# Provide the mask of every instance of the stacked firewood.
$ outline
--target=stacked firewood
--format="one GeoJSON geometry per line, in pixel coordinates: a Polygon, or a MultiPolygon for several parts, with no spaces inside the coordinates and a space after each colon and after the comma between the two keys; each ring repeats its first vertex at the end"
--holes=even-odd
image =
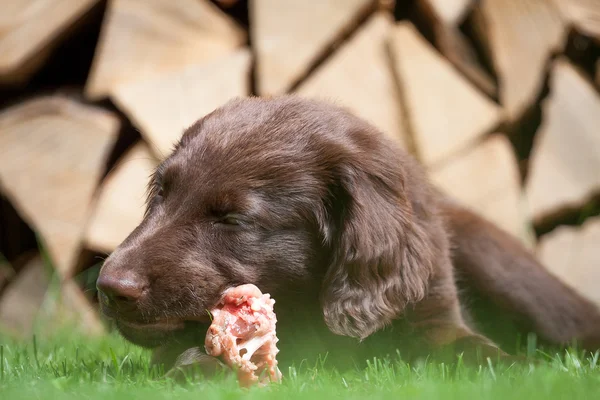
{"type": "Polygon", "coordinates": [[[419,159],[440,188],[511,233],[539,255],[548,269],[600,306],[600,195],[600,1],[596,0],[324,0],[176,0],[1,0],[0,33],[0,306],[0,330],[28,336],[40,318],[61,324],[70,319],[90,333],[104,330],[94,306],[94,281],[102,261],[139,223],[143,214],[147,180],[153,169],[165,158],[185,127],[235,96],[292,94],[331,100],[343,105],[381,129],[419,159]]]}

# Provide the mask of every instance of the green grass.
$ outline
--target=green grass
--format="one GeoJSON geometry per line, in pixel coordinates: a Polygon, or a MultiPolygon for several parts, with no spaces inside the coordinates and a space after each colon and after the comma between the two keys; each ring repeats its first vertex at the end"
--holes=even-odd
{"type": "Polygon", "coordinates": [[[586,357],[570,352],[552,357],[540,355],[544,361],[541,365],[525,366],[467,368],[463,366],[452,368],[444,364],[425,363],[411,366],[397,359],[373,360],[363,369],[341,374],[327,368],[327,364],[312,366],[303,365],[285,372],[284,383],[264,388],[240,389],[234,380],[224,378],[214,381],[195,381],[181,386],[161,376],[160,371],[149,368],[149,353],[128,343],[113,334],[103,339],[90,339],[73,333],[43,339],[39,336],[27,343],[13,341],[0,337],[0,399],[34,399],[38,398],[75,399],[228,399],[248,398],[253,399],[360,399],[364,398],[451,399],[500,399],[504,400],[527,399],[600,399],[600,365],[597,354],[586,357]]]}

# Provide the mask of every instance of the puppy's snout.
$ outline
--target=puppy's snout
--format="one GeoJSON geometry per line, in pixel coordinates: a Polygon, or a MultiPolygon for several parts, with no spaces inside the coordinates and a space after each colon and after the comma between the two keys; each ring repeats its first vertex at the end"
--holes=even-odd
{"type": "Polygon", "coordinates": [[[132,273],[126,273],[122,274],[111,272],[101,273],[97,281],[97,287],[100,297],[103,297],[107,305],[121,309],[128,309],[134,307],[136,303],[142,296],[146,289],[146,284],[141,278],[132,273]]]}

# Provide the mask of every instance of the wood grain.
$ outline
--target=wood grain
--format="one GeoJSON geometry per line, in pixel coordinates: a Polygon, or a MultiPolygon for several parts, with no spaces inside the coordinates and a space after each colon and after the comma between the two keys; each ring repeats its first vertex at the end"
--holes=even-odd
{"type": "Polygon", "coordinates": [[[110,113],[96,107],[82,105],[65,97],[55,96],[34,99],[5,110],[0,115],[0,186],[18,212],[40,236],[59,275],[66,278],[72,274],[81,245],[81,240],[96,187],[106,167],[106,162],[117,136],[120,124],[117,118],[110,113]]]}
{"type": "Polygon", "coordinates": [[[581,227],[561,226],[543,236],[538,247],[538,254],[544,266],[556,276],[600,307],[600,291],[597,284],[600,280],[600,237],[600,217],[589,218],[581,227]]]}
{"type": "Polygon", "coordinates": [[[594,195],[600,192],[600,97],[594,87],[565,59],[559,59],[552,66],[550,86],[550,95],[543,105],[543,120],[533,145],[526,188],[531,213],[536,221],[541,221],[565,210],[580,207],[594,195]]]}
{"type": "Polygon", "coordinates": [[[290,0],[252,0],[250,6],[252,43],[256,52],[256,76],[258,94],[269,95],[285,93],[296,82],[307,73],[307,69],[349,30],[354,27],[357,22],[373,5],[373,0],[325,0],[313,2],[290,0]]]}
{"type": "Polygon", "coordinates": [[[104,180],[100,189],[97,202],[86,231],[86,247],[96,251],[110,253],[133,231],[142,220],[145,208],[146,190],[149,178],[158,164],[158,161],[145,143],[140,141],[124,154],[117,162],[115,167],[104,180]]]}
{"type": "Polygon", "coordinates": [[[90,9],[99,0],[3,0],[0,6],[0,81],[11,83],[20,82],[26,79],[41,65],[48,55],[53,45],[60,39],[62,34],[90,9]]]}
{"type": "Polygon", "coordinates": [[[517,160],[511,145],[506,136],[502,134],[494,134],[478,145],[471,148],[445,165],[430,170],[430,176],[433,182],[446,193],[458,200],[468,207],[496,224],[501,228],[518,238],[530,248],[534,242],[526,209],[523,203],[523,197],[517,160]]]}
{"type": "Polygon", "coordinates": [[[394,22],[389,13],[377,12],[369,20],[299,87],[296,92],[301,95],[331,101],[346,107],[378,128],[395,140],[403,147],[407,147],[407,133],[403,119],[399,93],[395,81],[386,44],[394,22]]]}
{"type": "Polygon", "coordinates": [[[407,111],[407,117],[415,143],[418,157],[426,165],[433,165],[443,161],[457,152],[465,148],[476,139],[494,128],[499,123],[501,115],[500,107],[482,94],[425,40],[410,22],[396,24],[391,39],[391,49],[398,81],[402,89],[404,105],[407,111]]]}
{"type": "Polygon", "coordinates": [[[184,130],[203,116],[233,98],[250,95],[250,53],[248,49],[243,48],[207,63],[190,65],[181,69],[150,78],[121,85],[115,89],[113,96],[116,104],[125,112],[144,137],[157,157],[162,160],[171,153],[174,145],[180,138],[184,130]]]}
{"type": "Polygon", "coordinates": [[[544,71],[552,53],[564,48],[566,32],[558,11],[552,0],[482,0],[478,8],[479,21],[485,26],[480,29],[488,33],[483,42],[489,46],[488,51],[499,79],[499,97],[509,121],[514,123],[533,104],[540,93],[544,79],[544,71]]]}
{"type": "Polygon", "coordinates": [[[108,6],[85,92],[90,99],[100,99],[110,94],[121,84],[153,77],[162,73],[180,69],[190,65],[196,65],[219,57],[242,45],[246,40],[246,33],[232,20],[207,0],[179,0],[175,1],[153,0],[110,0],[108,6]]]}

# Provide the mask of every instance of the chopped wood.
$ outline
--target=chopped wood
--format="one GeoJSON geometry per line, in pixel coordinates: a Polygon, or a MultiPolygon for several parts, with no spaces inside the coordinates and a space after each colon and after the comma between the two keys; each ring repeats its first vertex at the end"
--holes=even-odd
{"type": "Polygon", "coordinates": [[[13,268],[6,260],[2,259],[1,254],[0,257],[0,293],[1,293],[5,286],[14,278],[15,274],[15,272],[13,268]]]}
{"type": "Polygon", "coordinates": [[[474,3],[474,0],[419,0],[419,5],[425,10],[432,14],[431,17],[438,19],[443,24],[455,26],[461,23],[467,13],[474,3]]]}
{"type": "Polygon", "coordinates": [[[593,38],[598,42],[600,42],[600,1],[596,0],[553,0],[557,5],[565,19],[581,33],[593,38]]]}
{"type": "Polygon", "coordinates": [[[416,3],[418,12],[425,18],[432,35],[431,39],[438,50],[465,76],[482,91],[491,97],[497,97],[497,86],[492,77],[481,64],[475,50],[466,37],[460,30],[459,26],[473,5],[474,0],[420,0],[416,3]]]}
{"type": "Polygon", "coordinates": [[[140,130],[147,142],[151,144],[151,148],[158,158],[162,159],[169,155],[185,129],[202,117],[233,98],[250,95],[250,49],[244,48],[208,63],[188,66],[182,69],[151,78],[121,85],[115,89],[114,100],[140,130]]]}
{"type": "Polygon", "coordinates": [[[46,292],[50,283],[50,275],[41,257],[37,255],[28,262],[10,285],[6,289],[0,299],[0,329],[6,333],[23,338],[30,336],[33,331],[37,316],[45,297],[46,292]]]}
{"type": "Polygon", "coordinates": [[[394,78],[386,46],[387,38],[393,26],[392,18],[388,13],[377,12],[345,43],[296,90],[302,96],[335,101],[371,123],[395,140],[402,146],[407,148],[407,134],[404,125],[399,94],[394,78]]]}
{"type": "Polygon", "coordinates": [[[546,65],[552,53],[564,47],[566,39],[566,32],[557,9],[551,0],[481,0],[477,10],[478,21],[484,25],[481,29],[487,33],[487,37],[482,40],[489,47],[488,51],[499,79],[499,97],[510,123],[515,122],[530,108],[539,95],[543,84],[546,65]]]}
{"type": "Polygon", "coordinates": [[[76,330],[81,334],[99,336],[107,334],[96,308],[86,297],[81,289],[74,280],[69,279],[62,281],[53,281],[48,290],[45,297],[37,319],[39,326],[43,326],[45,331],[61,330],[66,326],[76,330]]]}
{"type": "Polygon", "coordinates": [[[207,0],[179,0],[175,1],[153,0],[111,0],[108,6],[95,56],[86,88],[86,96],[93,99],[98,99],[110,94],[115,88],[121,84],[136,80],[151,78],[161,73],[176,70],[189,65],[202,63],[219,57],[242,45],[246,40],[246,33],[230,18],[207,0]]]}
{"type": "Polygon", "coordinates": [[[61,96],[34,99],[7,109],[0,114],[0,187],[16,209],[41,237],[60,276],[69,276],[74,268],[91,201],[97,184],[104,171],[108,157],[116,139],[120,124],[118,119],[110,113],[95,107],[80,104],[61,96]]]}
{"type": "Polygon", "coordinates": [[[403,96],[403,103],[407,111],[407,117],[414,139],[417,155],[425,165],[433,165],[443,161],[457,152],[465,148],[475,140],[495,127],[500,121],[500,107],[484,96],[422,37],[412,23],[404,22],[396,25],[391,36],[391,50],[397,77],[403,96]]]}
{"type": "Polygon", "coordinates": [[[551,232],[543,236],[538,247],[538,255],[544,266],[563,281],[589,300],[600,306],[600,290],[598,290],[598,282],[600,282],[600,251],[600,216],[586,220],[584,224],[578,227],[566,226],[560,226],[551,232]]]}
{"type": "Polygon", "coordinates": [[[43,62],[49,54],[52,46],[59,40],[63,33],[89,10],[99,0],[47,0],[35,1],[10,0],[2,2],[2,13],[0,17],[0,81],[11,83],[20,82],[28,78],[43,62]]]}
{"type": "Polygon", "coordinates": [[[372,0],[325,0],[313,2],[290,0],[255,0],[250,3],[251,29],[252,42],[256,53],[256,62],[257,90],[260,95],[282,94],[306,74],[311,66],[335,43],[363,17],[367,11],[373,8],[374,4],[372,0]]]}
{"type": "Polygon", "coordinates": [[[600,124],[600,96],[593,86],[565,59],[559,59],[552,66],[550,86],[550,96],[543,104],[543,120],[538,133],[535,138],[531,152],[529,172],[526,187],[530,208],[535,221],[539,222],[565,210],[579,207],[600,191],[600,135],[598,131],[600,124]]]}
{"type": "Polygon", "coordinates": [[[493,134],[480,144],[469,149],[458,157],[456,157],[441,167],[430,169],[430,177],[433,183],[443,191],[463,204],[486,218],[519,239],[527,246],[532,246],[533,239],[522,203],[522,194],[517,160],[509,140],[503,134],[493,134]]]}
{"type": "Polygon", "coordinates": [[[496,98],[498,89],[497,85],[493,78],[484,68],[479,61],[475,51],[472,46],[458,28],[444,25],[438,25],[434,27],[435,33],[435,42],[436,46],[439,50],[454,66],[458,70],[480,90],[490,97],[496,98]]]}
{"type": "Polygon", "coordinates": [[[149,179],[158,162],[146,144],[140,141],[124,154],[113,169],[104,180],[100,189],[94,211],[91,217],[86,235],[86,247],[96,251],[110,253],[133,231],[142,220],[145,208],[146,190],[149,179]]]}

